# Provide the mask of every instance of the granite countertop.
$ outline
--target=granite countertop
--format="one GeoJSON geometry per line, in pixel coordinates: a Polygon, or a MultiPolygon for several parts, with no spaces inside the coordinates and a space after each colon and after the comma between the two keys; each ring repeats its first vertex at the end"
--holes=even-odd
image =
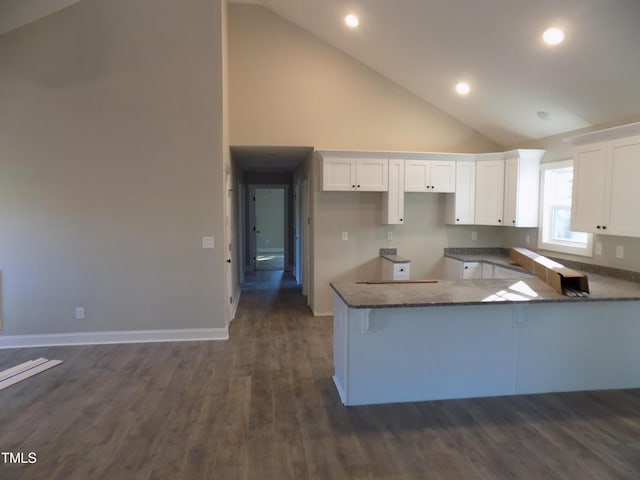
{"type": "Polygon", "coordinates": [[[411,262],[407,259],[400,256],[393,254],[395,255],[382,255],[382,258],[387,260],[393,263],[407,263],[411,262]]]}
{"type": "Polygon", "coordinates": [[[371,284],[341,281],[331,283],[332,288],[350,308],[389,308],[466,305],[479,305],[497,302],[506,303],[531,302],[579,302],[640,300],[640,283],[589,273],[590,296],[586,298],[567,297],[558,293],[538,277],[518,279],[457,280],[440,280],[436,283],[423,283],[371,284]]]}

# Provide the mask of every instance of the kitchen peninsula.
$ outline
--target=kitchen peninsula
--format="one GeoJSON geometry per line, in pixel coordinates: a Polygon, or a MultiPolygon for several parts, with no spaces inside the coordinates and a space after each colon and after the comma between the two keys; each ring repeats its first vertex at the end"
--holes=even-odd
{"type": "Polygon", "coordinates": [[[560,294],[538,278],[502,278],[486,280],[441,280],[435,283],[376,285],[351,282],[334,282],[334,381],[344,405],[355,405],[563,391],[626,388],[640,388],[640,284],[589,273],[591,295],[587,298],[570,298],[560,294]]]}

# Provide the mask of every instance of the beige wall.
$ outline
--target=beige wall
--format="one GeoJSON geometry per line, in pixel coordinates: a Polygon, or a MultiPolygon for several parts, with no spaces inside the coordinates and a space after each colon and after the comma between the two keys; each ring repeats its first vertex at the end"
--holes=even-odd
{"type": "MultiPolygon", "coordinates": [[[[235,145],[307,145],[320,149],[358,149],[475,152],[495,151],[501,149],[471,129],[433,107],[375,72],[278,16],[261,7],[245,5],[229,5],[231,143],[235,145]]],[[[397,247],[400,254],[412,260],[412,275],[417,278],[433,276],[440,274],[443,247],[470,236],[470,230],[463,227],[452,231],[444,225],[444,196],[436,194],[406,195],[406,225],[387,228],[381,224],[381,194],[319,192],[318,175],[314,175],[313,222],[313,253],[314,259],[312,309],[319,314],[332,312],[332,299],[329,282],[336,279],[365,280],[379,273],[379,248],[389,245],[397,247]],[[386,230],[394,231],[394,241],[386,242],[386,230]],[[349,231],[350,241],[341,241],[341,231],[349,231]]]]}
{"type": "Polygon", "coordinates": [[[225,327],[225,305],[223,255],[223,51],[221,47],[223,16],[221,2],[162,0],[87,0],[0,37],[0,268],[2,272],[4,327],[1,335],[95,331],[225,327]],[[216,236],[216,250],[202,250],[201,236],[216,236]],[[74,305],[86,307],[86,320],[74,320],[74,305]]]}

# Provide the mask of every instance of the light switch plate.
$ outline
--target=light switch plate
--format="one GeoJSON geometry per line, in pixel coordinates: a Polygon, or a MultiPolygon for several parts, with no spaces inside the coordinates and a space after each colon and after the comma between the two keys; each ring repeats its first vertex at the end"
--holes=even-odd
{"type": "Polygon", "coordinates": [[[471,240],[473,241],[477,241],[478,239],[478,232],[476,231],[472,231],[471,234],[471,240]]]}
{"type": "Polygon", "coordinates": [[[213,237],[202,237],[202,248],[205,249],[211,249],[215,248],[215,238],[213,237]]]}
{"type": "Polygon", "coordinates": [[[342,232],[341,238],[345,241],[348,240],[348,232],[344,231],[346,232],[342,232]]]}
{"type": "Polygon", "coordinates": [[[624,256],[624,246],[622,245],[617,245],[616,248],[616,258],[622,259],[624,256]]]}
{"type": "Polygon", "coordinates": [[[393,232],[391,231],[387,231],[387,240],[390,241],[393,239],[393,232]]]}
{"type": "Polygon", "coordinates": [[[595,254],[598,255],[602,255],[602,243],[600,242],[595,242],[595,254]]]}

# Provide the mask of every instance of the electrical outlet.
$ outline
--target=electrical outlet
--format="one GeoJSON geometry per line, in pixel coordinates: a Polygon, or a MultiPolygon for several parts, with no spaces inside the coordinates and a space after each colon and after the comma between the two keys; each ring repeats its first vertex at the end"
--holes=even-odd
{"type": "Polygon", "coordinates": [[[476,231],[472,231],[471,234],[471,240],[473,241],[477,241],[478,239],[478,232],[476,231]]]}
{"type": "Polygon", "coordinates": [[[387,240],[390,241],[393,239],[393,232],[391,231],[387,231],[387,240]]]}
{"type": "Polygon", "coordinates": [[[348,232],[344,231],[341,236],[342,240],[344,241],[348,240],[348,232]]]}
{"type": "Polygon", "coordinates": [[[622,245],[617,245],[616,248],[616,258],[622,259],[624,256],[624,246],[622,245]]]}
{"type": "Polygon", "coordinates": [[[530,234],[527,234],[525,237],[525,244],[528,245],[530,244],[530,234]]]}
{"type": "Polygon", "coordinates": [[[75,307],[75,316],[76,320],[84,320],[85,318],[85,308],[81,306],[77,307],[75,307]]]}
{"type": "Polygon", "coordinates": [[[595,255],[602,255],[602,243],[600,242],[595,242],[595,255]]]}

